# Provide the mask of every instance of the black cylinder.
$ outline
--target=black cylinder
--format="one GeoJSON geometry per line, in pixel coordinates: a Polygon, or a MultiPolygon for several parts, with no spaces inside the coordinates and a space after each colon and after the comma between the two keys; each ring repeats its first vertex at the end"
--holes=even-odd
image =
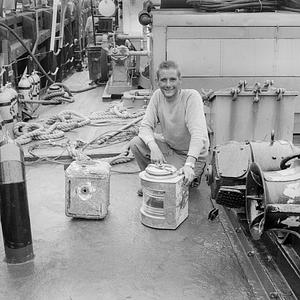
{"type": "Polygon", "coordinates": [[[173,8],[193,8],[188,4],[186,2],[186,0],[161,0],[160,8],[170,9],[173,8]]]}
{"type": "Polygon", "coordinates": [[[33,251],[31,229],[28,204],[27,195],[25,176],[24,157],[23,152],[19,146],[11,140],[6,140],[0,144],[0,200],[1,220],[4,244],[6,259],[7,263],[13,264],[26,262],[34,257],[33,251]]]}

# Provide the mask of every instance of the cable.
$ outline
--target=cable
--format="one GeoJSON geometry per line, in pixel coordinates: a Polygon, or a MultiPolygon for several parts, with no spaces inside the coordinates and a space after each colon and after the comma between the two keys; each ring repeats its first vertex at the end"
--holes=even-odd
{"type": "Polygon", "coordinates": [[[296,12],[300,13],[300,8],[296,8],[285,6],[281,6],[281,9],[289,11],[296,12]]]}
{"type": "Polygon", "coordinates": [[[186,0],[187,3],[201,10],[212,12],[218,12],[233,11],[243,9],[254,11],[273,11],[277,9],[278,5],[278,0],[258,0],[254,1],[248,0],[227,0],[223,1],[219,0],[208,0],[204,1],[196,0],[186,0]]]}
{"type": "MultiPolygon", "coordinates": [[[[38,67],[47,79],[51,84],[57,84],[57,83],[53,81],[53,80],[47,73],[43,68],[32,52],[23,41],[10,27],[5,24],[1,22],[0,23],[0,27],[4,27],[6,29],[16,37],[17,39],[26,50],[32,58],[37,65],[38,67]]],[[[70,93],[79,93],[87,91],[94,89],[98,87],[98,85],[94,86],[92,86],[79,90],[71,90],[67,88],[64,84],[60,83],[60,86],[63,86],[65,89],[70,91],[70,93]]]]}

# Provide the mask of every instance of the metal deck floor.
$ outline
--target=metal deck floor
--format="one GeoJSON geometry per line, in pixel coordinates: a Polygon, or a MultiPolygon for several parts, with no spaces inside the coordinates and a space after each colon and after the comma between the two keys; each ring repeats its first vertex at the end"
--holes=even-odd
{"type": "MultiPolygon", "coordinates": [[[[246,277],[219,220],[209,221],[207,216],[212,207],[209,199],[210,191],[204,180],[199,188],[190,190],[189,216],[177,230],[157,230],[142,225],[140,221],[140,210],[142,199],[136,195],[139,184],[138,174],[121,174],[113,172],[111,178],[111,191],[109,213],[105,219],[97,221],[72,219],[65,216],[65,200],[64,169],[62,164],[44,164],[26,165],[28,197],[35,258],[31,262],[18,265],[9,265],[3,261],[5,256],[3,247],[2,234],[0,238],[0,299],[7,300],[116,300],[123,299],[150,300],[154,299],[177,300],[256,299],[251,286],[246,277]]],[[[78,109],[81,113],[88,108],[92,110],[104,108],[100,98],[88,97],[83,92],[84,101],[71,104],[68,109],[78,109]]],[[[132,162],[111,168],[126,171],[137,170],[136,163],[132,162]]],[[[92,138],[94,134],[90,132],[91,128],[85,130],[84,137],[89,132],[92,138]]],[[[66,109],[66,106],[50,108],[54,110],[66,109]]],[[[80,130],[76,130],[76,134],[82,134],[80,130]]],[[[95,90],[88,93],[96,93],[95,90]]]]}
{"type": "MultiPolygon", "coordinates": [[[[189,204],[189,218],[175,231],[158,230],[146,227],[141,224],[139,211],[142,200],[135,193],[140,184],[137,175],[126,175],[114,174],[111,178],[111,203],[108,216],[104,220],[96,221],[70,219],[64,215],[64,166],[44,164],[43,165],[27,167],[27,184],[35,258],[32,262],[21,265],[8,265],[2,260],[0,264],[0,299],[44,300],[57,299],[73,300],[78,299],[173,299],[252,299],[251,290],[220,223],[208,221],[207,216],[210,209],[209,194],[205,183],[198,189],[192,191],[189,204]]],[[[1,247],[0,256],[5,257],[1,247]]]]}

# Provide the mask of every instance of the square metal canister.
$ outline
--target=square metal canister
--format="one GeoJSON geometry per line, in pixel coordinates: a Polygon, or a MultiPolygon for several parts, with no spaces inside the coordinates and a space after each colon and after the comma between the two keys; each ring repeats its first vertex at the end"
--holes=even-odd
{"type": "Polygon", "coordinates": [[[106,162],[93,160],[91,161],[76,161],[72,162],[65,172],[65,213],[68,217],[92,219],[101,219],[107,216],[110,196],[110,165],[106,162]]]}
{"type": "Polygon", "coordinates": [[[140,210],[141,214],[141,223],[147,226],[160,229],[176,229],[188,216],[188,208],[189,188],[183,184],[184,175],[176,173],[170,175],[160,176],[153,176],[148,174],[147,171],[142,171],[139,175],[143,190],[143,203],[140,210]]]}

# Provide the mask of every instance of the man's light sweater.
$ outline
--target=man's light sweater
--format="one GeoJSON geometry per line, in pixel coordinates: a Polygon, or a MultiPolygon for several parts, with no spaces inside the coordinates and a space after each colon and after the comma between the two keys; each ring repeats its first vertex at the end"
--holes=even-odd
{"type": "Polygon", "coordinates": [[[209,142],[205,116],[204,117],[203,102],[201,96],[196,90],[190,89],[181,89],[176,100],[168,102],[160,90],[158,88],[153,94],[149,103],[144,117],[141,123],[139,133],[139,137],[147,144],[154,139],[154,130],[159,122],[163,133],[162,134],[167,144],[173,149],[193,157],[201,159],[206,157],[208,153],[209,142]]]}

